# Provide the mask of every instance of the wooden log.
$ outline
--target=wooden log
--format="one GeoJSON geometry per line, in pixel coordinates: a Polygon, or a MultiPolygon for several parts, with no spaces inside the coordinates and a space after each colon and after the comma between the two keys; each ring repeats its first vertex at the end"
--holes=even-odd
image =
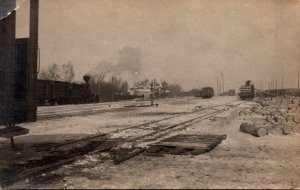
{"type": "Polygon", "coordinates": [[[273,121],[273,117],[270,115],[266,115],[266,121],[268,122],[272,122],[273,121]]]}
{"type": "Polygon", "coordinates": [[[294,116],[293,119],[294,122],[296,123],[300,123],[300,116],[294,116]]]}
{"type": "Polygon", "coordinates": [[[258,127],[254,124],[246,123],[242,123],[240,126],[240,131],[251,134],[257,137],[265,136],[267,133],[267,131],[265,127],[258,127]]]}
{"type": "Polygon", "coordinates": [[[243,111],[240,111],[239,114],[239,116],[242,116],[247,114],[243,111]]]}
{"type": "Polygon", "coordinates": [[[270,115],[272,114],[268,111],[266,110],[261,110],[259,113],[263,115],[263,116],[270,115]]]}
{"type": "Polygon", "coordinates": [[[279,126],[281,129],[283,134],[290,134],[292,131],[291,127],[287,125],[279,125],[279,126]]]}
{"type": "Polygon", "coordinates": [[[268,134],[277,135],[282,135],[282,129],[278,126],[276,126],[274,127],[269,130],[268,129],[268,134]]]}
{"type": "Polygon", "coordinates": [[[294,116],[288,115],[286,117],[286,121],[289,122],[294,122],[293,117],[294,116]]]}
{"type": "Polygon", "coordinates": [[[268,134],[269,132],[269,131],[273,129],[274,125],[270,123],[270,124],[265,126],[265,127],[267,131],[268,134]]]}
{"type": "Polygon", "coordinates": [[[294,126],[292,129],[293,132],[296,133],[300,133],[300,126],[294,126]]]}
{"type": "Polygon", "coordinates": [[[276,116],[273,118],[275,119],[273,120],[279,124],[283,124],[285,120],[285,118],[280,116],[276,116]]]}

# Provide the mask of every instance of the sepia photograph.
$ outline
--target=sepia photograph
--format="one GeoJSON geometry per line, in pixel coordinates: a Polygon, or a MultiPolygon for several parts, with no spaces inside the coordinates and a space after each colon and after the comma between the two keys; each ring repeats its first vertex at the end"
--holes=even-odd
{"type": "Polygon", "coordinates": [[[0,190],[5,189],[300,189],[300,0],[0,0],[0,190]]]}

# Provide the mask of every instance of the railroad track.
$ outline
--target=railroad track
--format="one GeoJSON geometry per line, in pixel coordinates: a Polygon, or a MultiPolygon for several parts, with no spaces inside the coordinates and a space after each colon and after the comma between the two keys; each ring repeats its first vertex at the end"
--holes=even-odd
{"type": "MultiPolygon", "coordinates": [[[[176,114],[172,116],[160,119],[154,120],[140,124],[127,127],[120,128],[110,132],[109,134],[118,133],[127,130],[137,128],[148,129],[144,127],[146,126],[157,123],[175,118],[177,118],[181,116],[190,115],[201,111],[210,109],[214,110],[218,110],[217,108],[221,106],[227,105],[231,105],[229,104],[223,104],[221,105],[211,106],[209,107],[201,108],[197,110],[191,111],[193,112],[188,112],[176,114]]],[[[74,143],[89,140],[91,140],[99,137],[104,135],[102,133],[93,136],[77,140],[71,141],[65,143],[61,143],[34,150],[34,151],[38,152],[43,151],[62,146],[74,143]]],[[[0,149],[1,150],[10,149],[9,146],[8,148],[4,148],[0,149]]],[[[123,109],[127,109],[129,108],[125,108],[123,109]]],[[[181,101],[183,100],[178,100],[181,101]]],[[[176,101],[178,101],[177,99],[176,101]]]]}
{"type": "MultiPolygon", "coordinates": [[[[165,121],[183,116],[194,114],[204,110],[212,109],[213,110],[219,110],[215,108],[217,108],[221,106],[227,105],[229,104],[222,104],[224,105],[219,105],[205,108],[201,108],[197,110],[190,112],[177,114],[174,116],[172,116],[160,119],[147,122],[140,124],[127,127],[123,128],[117,129],[109,133],[108,135],[110,135],[114,133],[119,133],[128,130],[136,128],[137,129],[147,129],[146,127],[152,124],[155,124],[160,122],[165,121]]],[[[92,136],[77,140],[68,142],[46,147],[39,149],[34,150],[37,152],[38,152],[47,150],[58,147],[74,143],[82,141],[91,140],[98,137],[106,135],[107,134],[99,134],[92,136]]],[[[157,126],[156,126],[153,128],[161,127],[161,125],[157,126]]]]}
{"type": "MultiPolygon", "coordinates": [[[[112,102],[93,103],[87,104],[68,105],[50,106],[39,106],[38,109],[38,113],[54,113],[58,111],[72,111],[77,108],[82,109],[89,109],[102,107],[106,107],[110,105],[112,106],[115,105],[122,105],[135,102],[135,100],[122,100],[124,101],[112,102]]],[[[175,98],[157,99],[156,101],[165,103],[174,102],[186,101],[187,97],[182,97],[184,98],[175,98]]],[[[192,97],[188,99],[190,100],[194,100],[198,98],[196,98],[192,97]]],[[[150,102],[150,100],[144,100],[144,102],[150,102]]]]}
{"type": "Polygon", "coordinates": [[[126,143],[130,143],[134,145],[144,143],[148,144],[161,138],[175,131],[184,129],[196,123],[221,113],[240,104],[233,105],[231,104],[221,104],[223,105],[214,106],[200,109],[193,112],[185,113],[174,116],[152,121],[141,124],[118,129],[108,134],[101,134],[77,140],[33,150],[38,154],[48,153],[57,159],[50,159],[50,162],[48,161],[51,156],[47,159],[46,165],[44,160],[39,160],[26,166],[38,166],[29,169],[16,171],[19,175],[1,180],[1,185],[6,186],[10,185],[20,180],[27,178],[31,176],[35,176],[46,170],[50,170],[65,164],[71,163],[82,156],[91,152],[94,153],[98,153],[110,150],[112,148],[126,143]],[[126,134],[128,129],[132,134],[136,133],[131,130],[138,130],[136,131],[144,130],[144,134],[135,136],[134,134],[131,138],[119,140],[115,140],[109,139],[109,136],[123,132],[126,134]],[[76,149],[70,152],[64,150],[65,147],[70,146],[74,146],[76,147],[84,142],[88,148],[76,149]],[[202,113],[200,112],[210,110],[208,113],[202,113]],[[176,119],[176,121],[170,123],[171,119],[176,119]],[[168,124],[162,122],[169,120],[168,124]],[[90,144],[94,143],[98,142],[91,147],[90,144]],[[178,119],[182,116],[182,120],[178,119]],[[91,148],[90,151],[87,149],[91,148]]]}
{"type": "MultiPolygon", "coordinates": [[[[146,100],[142,102],[136,102],[133,100],[129,100],[131,101],[110,102],[91,104],[70,105],[52,106],[48,106],[38,107],[37,115],[39,120],[43,120],[57,118],[65,117],[82,115],[87,114],[94,114],[105,111],[112,111],[116,109],[123,109],[125,104],[140,103],[145,103],[150,105],[150,101],[146,100]]],[[[187,100],[186,96],[185,98],[173,99],[159,99],[155,102],[162,103],[174,103],[183,102],[187,100]]],[[[189,98],[190,101],[197,99],[198,98],[189,98]]],[[[128,109],[128,106],[127,108],[124,109],[128,109]]]]}
{"type": "MultiPolygon", "coordinates": [[[[138,143],[149,144],[159,140],[169,134],[175,131],[178,131],[183,130],[190,126],[203,120],[204,120],[228,110],[233,107],[237,107],[240,103],[234,106],[230,105],[231,106],[227,107],[217,110],[211,108],[203,109],[204,110],[211,109],[214,111],[207,113],[202,114],[197,116],[197,112],[203,111],[201,110],[196,112],[190,113],[192,114],[190,115],[195,114],[186,120],[178,123],[169,124],[167,125],[163,125],[159,124],[154,127],[152,125],[153,132],[147,133],[147,134],[136,137],[134,137],[130,139],[128,139],[124,142],[120,142],[119,145],[126,143],[133,143],[133,145],[140,144],[138,143]]],[[[219,105],[222,106],[227,106],[229,105],[224,104],[226,105],[219,105]]],[[[213,106],[216,107],[220,107],[218,106],[213,106]]]]}

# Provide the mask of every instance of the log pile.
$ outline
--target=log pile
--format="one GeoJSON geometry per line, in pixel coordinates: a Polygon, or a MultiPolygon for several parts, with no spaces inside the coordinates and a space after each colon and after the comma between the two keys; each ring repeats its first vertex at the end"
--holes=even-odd
{"type": "MultiPolygon", "coordinates": [[[[254,124],[250,123],[240,125],[240,130],[251,134],[255,136],[259,136],[257,129],[264,128],[267,132],[267,134],[280,135],[284,134],[285,135],[292,133],[300,133],[300,97],[273,97],[271,98],[261,98],[255,101],[258,104],[251,108],[250,111],[253,114],[259,115],[265,117],[265,121],[261,124],[254,124]]],[[[240,116],[244,114],[239,114],[240,116]]]]}

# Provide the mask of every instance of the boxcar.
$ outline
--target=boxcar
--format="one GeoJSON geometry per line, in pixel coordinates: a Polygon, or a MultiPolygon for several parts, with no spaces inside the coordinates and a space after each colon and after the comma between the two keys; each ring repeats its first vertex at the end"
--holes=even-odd
{"type": "Polygon", "coordinates": [[[212,87],[205,87],[199,90],[200,89],[193,89],[192,92],[195,97],[210,98],[214,96],[214,91],[212,87]]]}
{"type": "Polygon", "coordinates": [[[52,105],[57,104],[73,104],[84,103],[89,102],[90,93],[88,84],[80,84],[65,82],[59,81],[43,80],[39,79],[37,82],[38,90],[38,101],[39,105],[44,105],[48,103],[52,105]]]}

